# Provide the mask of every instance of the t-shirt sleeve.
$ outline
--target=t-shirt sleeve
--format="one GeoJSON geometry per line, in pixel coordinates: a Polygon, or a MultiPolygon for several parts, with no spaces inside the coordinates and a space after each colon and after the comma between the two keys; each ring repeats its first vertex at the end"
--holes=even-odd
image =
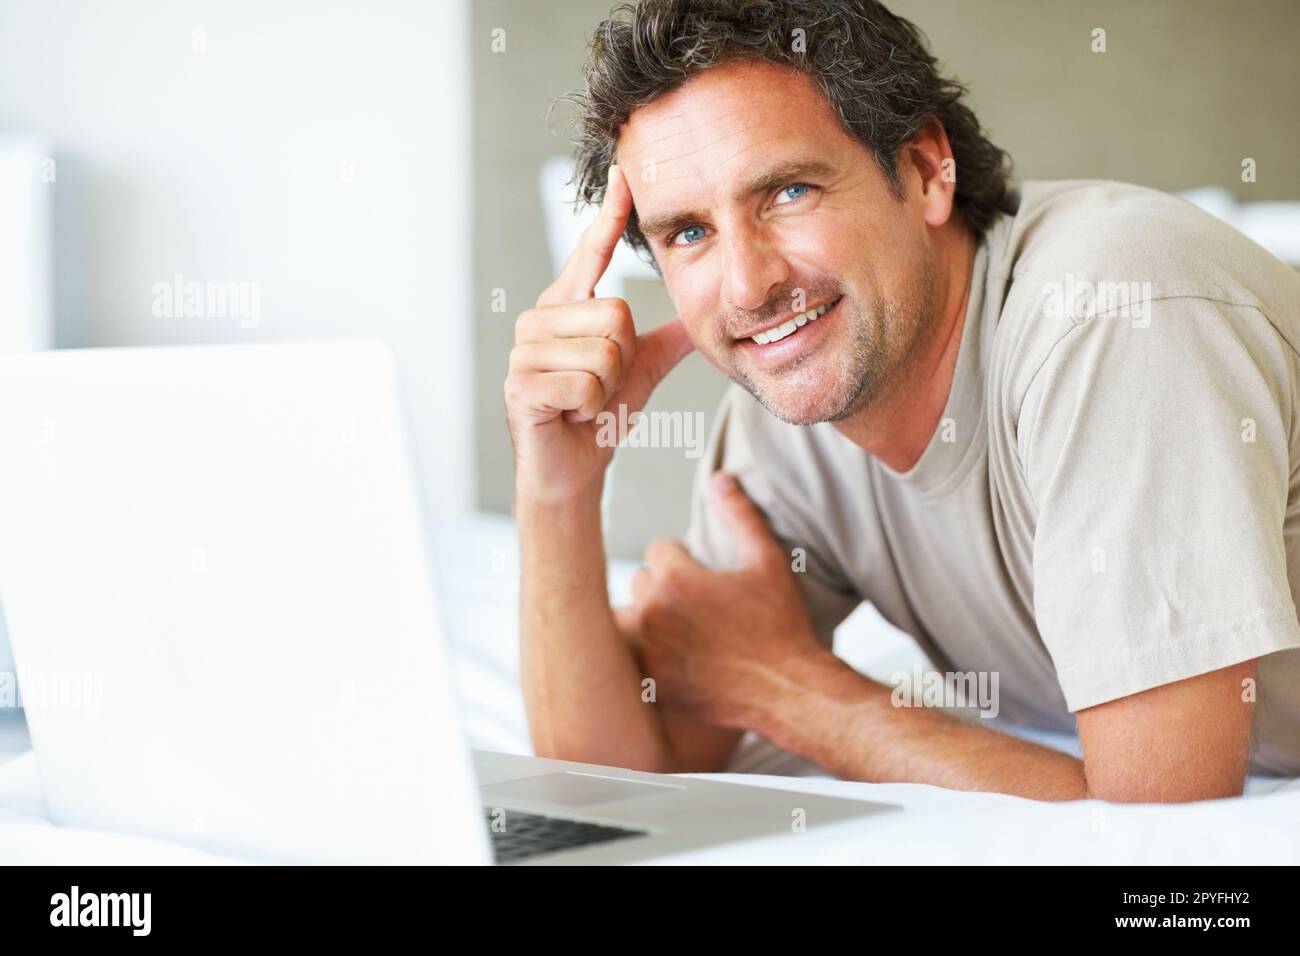
{"type": "Polygon", "coordinates": [[[728,528],[713,506],[709,488],[710,475],[722,468],[735,475],[745,492],[763,512],[786,553],[790,555],[794,577],[807,604],[817,640],[831,650],[834,630],[862,600],[837,568],[827,549],[818,546],[825,536],[825,529],[816,527],[809,514],[802,487],[789,485],[775,474],[781,467],[782,453],[750,418],[768,414],[758,406],[750,407],[751,399],[733,387],[724,396],[705,452],[697,470],[693,486],[689,527],[683,542],[692,555],[705,566],[718,569],[735,567],[735,546],[728,528]]]}
{"type": "Polygon", "coordinates": [[[1056,342],[1024,396],[1017,435],[1021,461],[1037,512],[1033,559],[1034,610],[1041,636],[1050,653],[1071,712],[1300,645],[1300,631],[1289,583],[1283,532],[1290,478],[1293,362],[1286,343],[1257,309],[1205,299],[1180,297],[1146,303],[1129,318],[1097,316],[1076,324],[1056,342]]]}

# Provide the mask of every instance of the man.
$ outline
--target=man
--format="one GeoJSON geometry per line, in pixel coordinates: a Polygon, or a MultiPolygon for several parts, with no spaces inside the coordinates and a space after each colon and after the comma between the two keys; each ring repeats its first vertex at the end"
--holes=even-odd
{"type": "Polygon", "coordinates": [[[720,770],[747,729],[844,777],[995,791],[1048,800],[1183,801],[1241,794],[1246,771],[1300,774],[1300,483],[1297,405],[1300,277],[1256,246],[1178,199],[1118,183],[1030,183],[1010,194],[1004,154],[987,141],[956,84],[939,75],[915,27],[870,0],[771,3],[646,1],[599,26],[590,49],[577,169],[580,194],[602,209],[555,283],[519,319],[505,392],[516,455],[517,518],[522,541],[523,682],[536,750],[546,756],[664,771],[720,770]],[[597,440],[600,411],[641,408],[659,380],[694,347],[731,380],[698,482],[687,540],[650,545],[630,609],[609,608],[598,501],[613,448],[597,440]],[[893,689],[859,675],[829,651],[831,629],[864,599],[915,638],[941,672],[997,674],[1002,715],[1013,722],[1079,733],[1082,760],[928,707],[900,707],[893,689]],[[638,337],[626,303],[592,296],[620,236],[653,259],[680,317],[638,337]]]}

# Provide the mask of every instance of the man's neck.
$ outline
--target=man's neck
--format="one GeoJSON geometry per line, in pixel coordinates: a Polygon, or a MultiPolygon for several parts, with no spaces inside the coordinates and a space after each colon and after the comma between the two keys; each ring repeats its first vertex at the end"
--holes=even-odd
{"type": "Polygon", "coordinates": [[[977,241],[967,228],[956,228],[940,252],[941,282],[929,333],[891,383],[866,407],[835,425],[840,432],[896,472],[908,472],[922,456],[940,422],[952,386],[965,321],[977,241]]]}

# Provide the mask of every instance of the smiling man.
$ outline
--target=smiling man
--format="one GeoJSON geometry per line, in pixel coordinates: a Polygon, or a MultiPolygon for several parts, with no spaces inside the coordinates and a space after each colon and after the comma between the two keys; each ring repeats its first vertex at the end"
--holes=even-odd
{"type": "Polygon", "coordinates": [[[644,0],[598,26],[589,52],[577,168],[580,194],[602,210],[556,281],[519,317],[505,392],[516,457],[516,511],[521,536],[524,688],[535,747],[540,755],[663,771],[721,770],[746,729],[845,777],[1007,792],[1040,799],[1191,800],[1240,794],[1247,771],[1300,774],[1300,561],[1299,276],[1247,240],[1180,200],[1116,182],[1032,182],[1010,191],[1004,154],[985,137],[959,86],[941,75],[915,27],[870,0],[753,3],[644,0]],[[731,380],[696,487],[687,539],[652,543],[634,585],[635,607],[610,609],[598,502],[613,449],[597,439],[601,411],[642,408],[658,381],[694,347],[731,380]],[[861,676],[830,652],[832,629],[864,600],[913,637],[941,672],[996,675],[1001,716],[1020,724],[1079,733],[1082,760],[926,707],[900,707],[892,689],[861,676]],[[652,258],[680,318],[639,336],[626,302],[592,297],[620,237],[652,258]]]}

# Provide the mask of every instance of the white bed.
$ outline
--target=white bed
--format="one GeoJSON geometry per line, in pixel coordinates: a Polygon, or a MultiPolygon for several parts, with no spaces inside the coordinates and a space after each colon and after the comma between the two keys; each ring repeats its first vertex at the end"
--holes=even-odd
{"type": "MultiPolygon", "coordinates": [[[[753,784],[899,803],[907,812],[873,818],[830,833],[806,833],[692,854],[680,862],[821,863],[1300,864],[1300,780],[1252,778],[1242,799],[1173,806],[1116,806],[1093,801],[1049,805],[1000,795],[963,793],[918,785],[875,785],[834,780],[756,737],[748,737],[726,773],[712,777],[753,784]]],[[[530,752],[524,713],[517,685],[516,552],[510,521],[493,515],[463,519],[443,537],[440,565],[465,730],[473,746],[511,752],[530,752]]],[[[45,864],[192,863],[229,862],[198,851],[153,841],[56,827],[46,818],[34,756],[28,751],[0,764],[0,862],[45,864]]],[[[854,615],[836,635],[836,650],[860,670],[881,679],[910,667],[918,655],[910,641],[887,626],[867,608],[854,615]]],[[[1007,730],[1077,753],[1076,740],[1003,726],[1007,730]]],[[[623,594],[632,565],[617,564],[611,582],[616,598],[623,594]]]]}

